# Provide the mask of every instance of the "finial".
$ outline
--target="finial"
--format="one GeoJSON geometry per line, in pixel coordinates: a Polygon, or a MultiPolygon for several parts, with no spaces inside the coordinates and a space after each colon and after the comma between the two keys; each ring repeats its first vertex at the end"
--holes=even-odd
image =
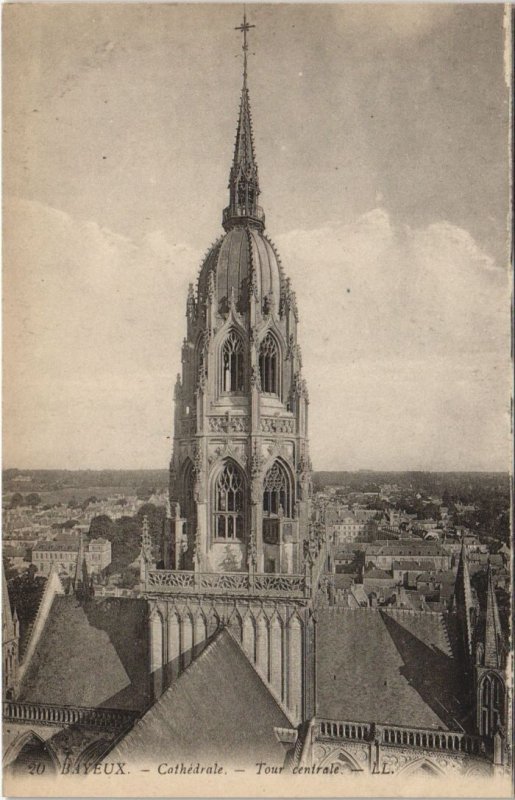
{"type": "Polygon", "coordinates": [[[243,23],[234,29],[243,34],[242,48],[243,54],[243,84],[240,101],[240,108],[236,136],[233,162],[230,173],[229,182],[230,195],[229,200],[229,205],[223,212],[223,227],[227,231],[236,225],[249,225],[263,230],[265,221],[263,210],[258,205],[258,199],[260,192],[257,169],[257,164],[255,159],[249,96],[247,85],[247,67],[248,45],[247,32],[256,26],[249,24],[244,10],[243,23]]]}
{"type": "Polygon", "coordinates": [[[234,29],[240,31],[243,35],[242,47],[244,64],[243,71],[243,81],[244,89],[246,88],[247,78],[247,53],[248,49],[247,34],[250,29],[257,27],[248,23],[246,17],[246,11],[244,6],[243,23],[239,26],[234,29]]]}

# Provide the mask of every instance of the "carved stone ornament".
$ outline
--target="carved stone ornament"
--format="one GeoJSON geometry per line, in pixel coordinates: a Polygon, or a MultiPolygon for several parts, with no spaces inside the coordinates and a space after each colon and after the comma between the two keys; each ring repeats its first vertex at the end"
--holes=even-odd
{"type": "Polygon", "coordinates": [[[250,463],[250,470],[252,478],[256,477],[260,474],[262,467],[262,458],[259,452],[258,446],[257,442],[254,442],[254,445],[250,463]]]}
{"type": "Polygon", "coordinates": [[[258,477],[254,477],[251,482],[251,502],[254,504],[260,504],[261,502],[263,492],[262,485],[262,481],[258,477]]]}
{"type": "Polygon", "coordinates": [[[263,314],[266,316],[272,312],[273,308],[273,292],[271,291],[264,297],[263,304],[263,314]]]}
{"type": "Polygon", "coordinates": [[[207,295],[210,302],[212,302],[214,298],[215,294],[215,275],[214,270],[210,270],[208,274],[207,291],[207,295]]]}
{"type": "Polygon", "coordinates": [[[197,480],[200,476],[202,472],[203,464],[203,454],[201,446],[199,444],[195,444],[193,452],[193,472],[197,480]]]}
{"type": "Polygon", "coordinates": [[[250,535],[248,549],[248,558],[247,556],[248,565],[255,568],[257,564],[257,552],[254,532],[252,531],[250,535]]]}
{"type": "Polygon", "coordinates": [[[288,340],[288,344],[286,354],[286,360],[288,360],[292,359],[294,355],[295,343],[294,337],[291,333],[288,340]]]}
{"type": "Polygon", "coordinates": [[[202,363],[199,368],[198,380],[198,384],[200,389],[203,390],[205,389],[207,380],[207,376],[205,367],[204,363],[202,363]]]}
{"type": "Polygon", "coordinates": [[[250,378],[251,386],[257,389],[257,391],[261,391],[261,385],[259,369],[256,365],[252,365],[251,374],[250,378]]]}

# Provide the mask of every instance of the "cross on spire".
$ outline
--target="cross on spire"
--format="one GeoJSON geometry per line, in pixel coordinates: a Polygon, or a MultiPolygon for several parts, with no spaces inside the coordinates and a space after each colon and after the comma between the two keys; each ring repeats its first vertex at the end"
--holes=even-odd
{"type": "Polygon", "coordinates": [[[228,206],[223,211],[223,225],[226,232],[237,224],[250,225],[264,229],[264,213],[257,203],[260,192],[258,178],[257,165],[255,160],[249,94],[247,84],[247,71],[248,31],[256,26],[248,23],[244,9],[243,22],[234,29],[243,34],[242,47],[244,64],[243,73],[243,80],[233,162],[230,173],[229,182],[230,197],[228,206]]]}
{"type": "Polygon", "coordinates": [[[241,25],[236,27],[235,30],[240,31],[243,35],[242,48],[244,60],[244,71],[243,69],[244,82],[246,85],[247,71],[247,53],[248,49],[247,34],[250,29],[256,27],[256,26],[247,22],[245,8],[244,10],[243,21],[241,25]]]}

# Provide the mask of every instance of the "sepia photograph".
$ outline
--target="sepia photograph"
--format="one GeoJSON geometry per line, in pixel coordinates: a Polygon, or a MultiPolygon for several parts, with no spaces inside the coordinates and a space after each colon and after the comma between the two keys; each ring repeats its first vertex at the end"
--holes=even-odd
{"type": "Polygon", "coordinates": [[[512,419],[510,134],[513,20],[511,8],[498,3],[13,3],[2,6],[3,182],[2,752],[3,794],[15,797],[256,797],[512,797],[511,502],[512,419]]]}

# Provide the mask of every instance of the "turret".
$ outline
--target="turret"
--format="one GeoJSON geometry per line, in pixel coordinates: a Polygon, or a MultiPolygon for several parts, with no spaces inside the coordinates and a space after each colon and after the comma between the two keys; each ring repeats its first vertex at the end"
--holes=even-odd
{"type": "Polygon", "coordinates": [[[495,761],[497,766],[503,763],[505,728],[507,716],[507,699],[505,665],[506,657],[506,648],[502,631],[491,565],[489,563],[487,574],[486,596],[483,601],[481,618],[478,625],[475,658],[476,721],[478,734],[494,741],[495,761]]]}
{"type": "Polygon", "coordinates": [[[2,643],[3,665],[3,697],[7,699],[14,699],[18,686],[19,654],[19,634],[20,630],[19,621],[16,609],[12,612],[4,568],[2,571],[2,592],[3,596],[2,605],[2,643]]]}

